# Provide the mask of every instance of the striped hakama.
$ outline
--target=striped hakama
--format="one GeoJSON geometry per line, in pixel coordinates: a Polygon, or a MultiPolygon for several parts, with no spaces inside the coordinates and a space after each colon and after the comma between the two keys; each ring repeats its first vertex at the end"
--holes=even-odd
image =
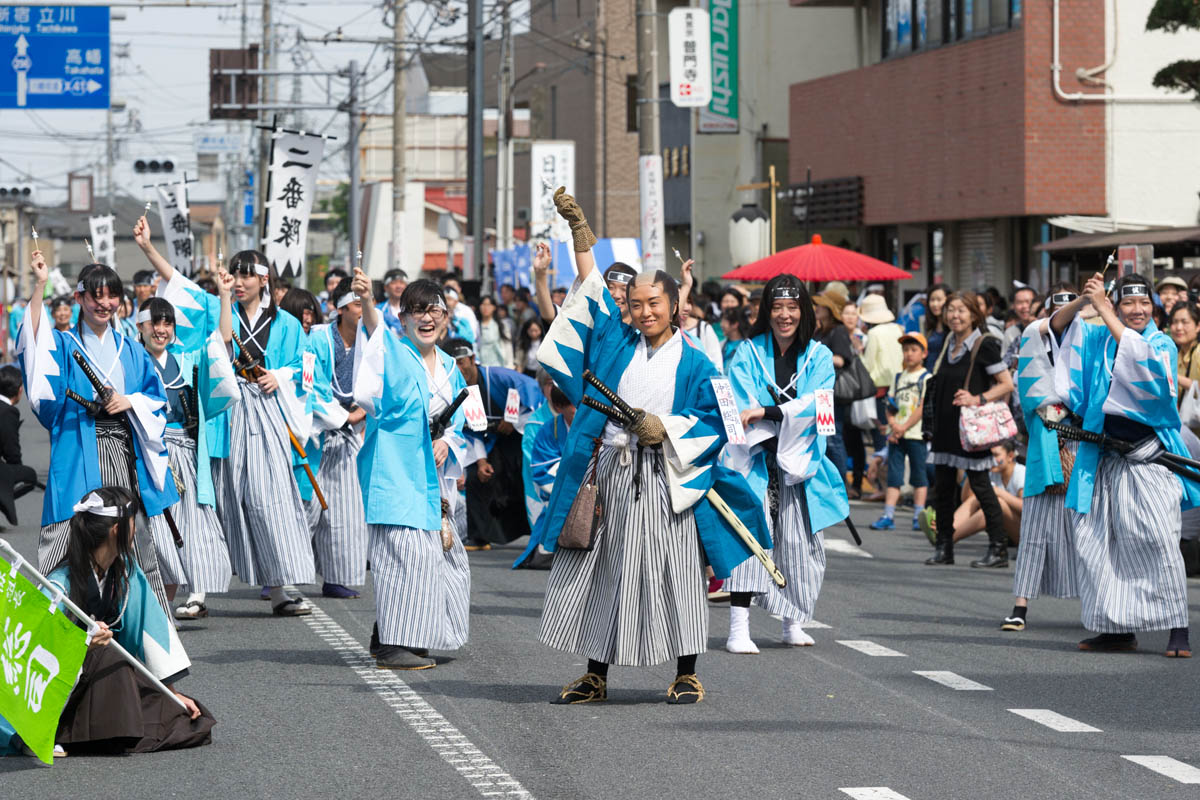
{"type": "Polygon", "coordinates": [[[443,550],[440,531],[419,530],[407,527],[371,524],[369,528],[369,555],[375,591],[376,613],[380,639],[382,644],[436,650],[454,650],[466,643],[469,631],[470,571],[466,552],[456,534],[452,550],[443,550]]]}
{"type": "Polygon", "coordinates": [[[1180,536],[1182,487],[1173,473],[1161,465],[1146,463],[1163,449],[1157,438],[1149,437],[1123,457],[1107,451],[1102,454],[1096,478],[1090,513],[1079,515],[1075,533],[1082,624],[1089,630],[1104,633],[1121,633],[1182,627],[1189,625],[1185,569],[1179,546],[1180,536]]]}
{"type": "Polygon", "coordinates": [[[230,431],[230,454],[224,466],[225,496],[218,506],[234,571],[242,581],[254,585],[309,584],[315,582],[315,562],[305,508],[292,470],[290,441],[282,414],[274,397],[263,394],[258,385],[239,380],[241,402],[233,405],[228,412],[230,431]]]}
{"type": "Polygon", "coordinates": [[[549,576],[539,639],[546,645],[601,662],[623,666],[648,666],[705,651],[708,622],[703,561],[693,512],[673,513],[660,448],[644,448],[640,455],[611,445],[600,449],[596,467],[603,512],[593,551],[557,549],[549,576]],[[634,482],[640,482],[640,496],[634,482]]]}
{"type": "Polygon", "coordinates": [[[788,485],[779,472],[778,519],[765,508],[774,547],[769,552],[788,583],[784,588],[778,587],[757,558],[749,558],[734,569],[722,588],[731,592],[750,592],[754,594],[752,602],[773,615],[802,622],[811,622],[824,575],[826,560],[822,531],[809,535],[803,511],[802,484],[788,485]]]}
{"type": "Polygon", "coordinates": [[[1079,516],[1077,512],[1065,506],[1065,495],[1043,492],[1024,499],[1018,552],[1016,558],[1013,589],[1013,596],[1033,599],[1043,594],[1059,598],[1074,598],[1079,596],[1074,538],[1079,516]]]}
{"type": "Polygon", "coordinates": [[[368,542],[368,535],[357,465],[357,458],[362,442],[355,433],[342,429],[325,432],[318,482],[323,489],[329,508],[323,510],[315,497],[308,502],[308,520],[312,530],[317,570],[326,582],[349,586],[358,586],[365,583],[368,542]]]}
{"type": "Polygon", "coordinates": [[[165,433],[165,440],[170,458],[172,471],[179,483],[181,500],[171,508],[184,543],[181,553],[186,579],[180,583],[186,584],[189,591],[197,593],[221,593],[228,592],[232,571],[228,548],[216,509],[197,502],[196,442],[180,429],[168,427],[165,433]]]}
{"type": "MultiPolygon", "coordinates": [[[[131,486],[127,459],[131,444],[127,429],[122,421],[99,419],[95,422],[99,466],[102,483],[107,486],[119,486],[138,494],[137,489],[131,486]]],[[[155,531],[161,527],[171,545],[168,552],[176,550],[165,518],[160,515],[148,519],[140,512],[136,517],[133,550],[138,563],[144,572],[157,599],[170,617],[171,609],[166,597],[164,584],[173,582],[160,568],[156,544],[161,536],[155,531]]],[[[65,557],[68,544],[70,519],[42,527],[40,531],[38,553],[39,570],[48,575],[65,557]]]]}

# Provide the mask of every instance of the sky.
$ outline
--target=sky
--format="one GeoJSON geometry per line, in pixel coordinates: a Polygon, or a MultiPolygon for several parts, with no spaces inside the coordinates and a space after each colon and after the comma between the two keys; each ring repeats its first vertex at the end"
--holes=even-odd
{"type": "MultiPolygon", "coordinates": [[[[113,114],[121,143],[118,162],[128,166],[136,157],[171,156],[178,165],[196,167],[192,139],[198,131],[224,132],[228,123],[208,120],[208,49],[241,47],[242,3],[230,3],[230,7],[118,8],[127,18],[112,21],[113,100],[125,100],[127,111],[113,114]],[[132,120],[141,126],[140,132],[120,131],[132,120]],[[127,43],[129,58],[118,58],[118,45],[127,43]]],[[[370,39],[391,38],[390,16],[385,16],[385,4],[363,0],[301,0],[272,3],[278,46],[277,68],[334,72],[356,58],[367,74],[362,93],[369,113],[391,112],[390,48],[363,43],[296,42],[298,32],[309,39],[335,37],[340,26],[343,36],[370,39]]],[[[36,111],[0,109],[0,182],[12,182],[33,174],[39,204],[64,201],[67,174],[105,158],[105,111],[36,111]]],[[[411,36],[424,40],[464,37],[465,1],[457,0],[430,5],[409,0],[406,17],[411,36]],[[438,6],[459,19],[448,25],[437,25],[438,6]]],[[[298,127],[335,136],[322,167],[321,179],[347,179],[345,112],[306,111],[298,127]]],[[[278,96],[290,100],[297,80],[303,103],[325,104],[331,86],[335,102],[345,96],[346,80],[287,76],[279,79],[278,96]]],[[[261,5],[248,6],[248,42],[261,41],[261,5]]],[[[136,196],[142,194],[141,181],[135,181],[127,170],[124,181],[118,173],[117,184],[136,196]]],[[[493,2],[485,2],[485,19],[493,17],[493,2]]],[[[95,190],[102,191],[102,173],[98,171],[95,190]]],[[[250,123],[234,123],[244,131],[250,123]]]]}

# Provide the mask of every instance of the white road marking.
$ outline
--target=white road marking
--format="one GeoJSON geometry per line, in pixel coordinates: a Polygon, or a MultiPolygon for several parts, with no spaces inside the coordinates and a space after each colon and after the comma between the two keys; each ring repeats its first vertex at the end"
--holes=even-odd
{"type": "Polygon", "coordinates": [[[1057,713],[1048,709],[1015,709],[1007,709],[1013,713],[1050,728],[1059,732],[1083,733],[1102,732],[1100,729],[1057,713]]]}
{"type": "Polygon", "coordinates": [[[889,657],[907,657],[902,653],[868,640],[837,640],[838,643],[870,656],[889,657]]]}
{"type": "Polygon", "coordinates": [[[1121,758],[1131,761],[1172,779],[1185,784],[1200,784],[1200,769],[1188,764],[1167,756],[1155,755],[1148,756],[1128,755],[1122,755],[1121,758]]]}
{"type": "MultiPolygon", "coordinates": [[[[815,620],[811,620],[801,624],[804,629],[818,630],[816,629],[831,629],[830,625],[815,620]]],[[[771,615],[773,619],[782,621],[782,617],[779,615],[771,615]]]]}
{"type": "Polygon", "coordinates": [[[841,788],[838,790],[856,800],[910,800],[905,796],[887,787],[850,787],[848,788],[841,788]]]}
{"type": "Polygon", "coordinates": [[[845,555],[849,555],[867,558],[873,558],[873,555],[849,541],[838,538],[831,537],[825,539],[824,546],[826,551],[845,555]]]}
{"type": "Polygon", "coordinates": [[[914,671],[915,674],[955,690],[964,691],[992,691],[992,687],[981,684],[950,671],[914,671]]]}
{"type": "Polygon", "coordinates": [[[303,618],[310,628],[337,652],[352,670],[377,694],[439,755],[484,797],[506,797],[533,800],[533,795],[480,750],[393,671],[379,669],[364,648],[335,621],[309,600],[313,608],[312,614],[303,618]]]}

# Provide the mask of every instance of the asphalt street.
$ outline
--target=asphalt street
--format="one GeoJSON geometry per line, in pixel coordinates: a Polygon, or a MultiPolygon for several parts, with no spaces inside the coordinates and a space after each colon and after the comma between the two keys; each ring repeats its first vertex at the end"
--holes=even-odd
{"type": "MultiPolygon", "coordinates": [[[[521,544],[472,555],[471,642],[430,670],[412,673],[379,672],[365,653],[373,619],[370,586],[359,600],[313,599],[319,611],[310,618],[275,619],[255,588],[239,584],[226,596],[210,597],[211,618],[183,625],[181,634],[194,668],[179,688],[205,702],[218,720],[213,745],[195,750],[117,758],[68,757],[49,768],[25,758],[0,759],[0,798],[64,798],[423,798],[830,798],[946,800],[965,798],[1200,798],[1200,731],[1197,727],[1197,662],[1163,658],[1166,632],[1141,635],[1136,654],[1079,653],[1078,602],[1047,599],[1032,602],[1026,632],[1001,633],[998,623],[1011,607],[1011,570],[972,570],[966,563],[986,549],[982,535],[958,547],[958,566],[937,569],[921,564],[932,550],[920,532],[866,530],[879,507],[857,504],[852,513],[866,542],[856,549],[843,528],[827,531],[830,553],[810,649],[780,646],[779,622],[756,609],[750,624],[762,654],[736,656],[724,652],[728,606],[712,606],[709,648],[697,667],[709,695],[699,706],[667,706],[663,701],[674,666],[611,669],[608,703],[567,707],[549,705],[561,686],[584,672],[582,660],[541,646],[536,636],[547,573],[509,570],[521,544]]],[[[27,556],[34,556],[41,494],[20,500],[21,527],[0,533],[27,556]]],[[[25,458],[45,473],[47,437],[26,411],[25,458]]],[[[1200,581],[1188,583],[1193,614],[1200,606],[1200,581]]]]}

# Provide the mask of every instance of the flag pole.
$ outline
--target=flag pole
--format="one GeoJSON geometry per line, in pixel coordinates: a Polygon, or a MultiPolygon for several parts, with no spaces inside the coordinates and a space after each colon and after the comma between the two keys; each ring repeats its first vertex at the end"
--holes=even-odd
{"type": "MultiPolygon", "coordinates": [[[[65,609],[75,615],[79,620],[87,623],[89,636],[99,631],[93,620],[52,582],[32,566],[5,540],[0,537],[0,551],[10,560],[10,564],[17,572],[23,567],[30,578],[42,588],[49,590],[53,596],[53,601],[62,603],[65,609]]],[[[186,705],[171,689],[164,684],[139,660],[118,643],[114,638],[106,646],[112,648],[157,689],[185,710],[190,712],[186,705]]]]}

